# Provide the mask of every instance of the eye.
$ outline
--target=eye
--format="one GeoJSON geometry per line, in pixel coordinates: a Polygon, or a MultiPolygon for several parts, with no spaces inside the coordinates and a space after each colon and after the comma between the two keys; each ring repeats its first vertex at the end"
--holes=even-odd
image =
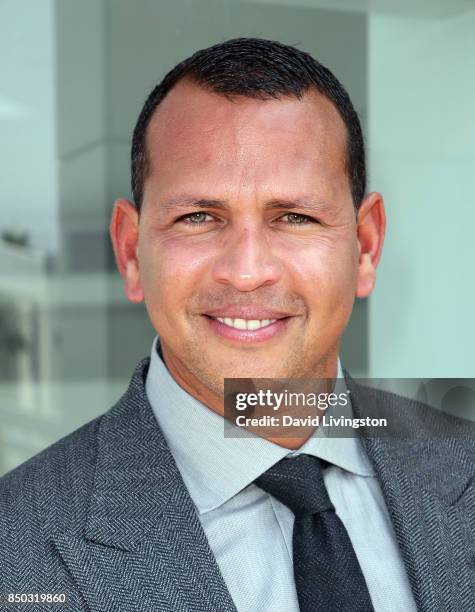
{"type": "Polygon", "coordinates": [[[288,217],[288,224],[293,225],[307,225],[316,221],[309,216],[297,213],[288,213],[279,218],[281,219],[288,217]]]}
{"type": "Polygon", "coordinates": [[[190,213],[179,218],[177,221],[182,221],[189,225],[200,225],[207,222],[206,217],[214,218],[207,213],[203,212],[193,212],[195,213],[190,213]]]}

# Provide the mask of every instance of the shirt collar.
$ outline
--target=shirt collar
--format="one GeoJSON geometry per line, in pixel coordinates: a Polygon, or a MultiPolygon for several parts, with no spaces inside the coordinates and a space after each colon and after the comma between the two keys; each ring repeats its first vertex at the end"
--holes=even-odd
{"type": "MultiPolygon", "coordinates": [[[[249,432],[249,436],[225,437],[223,417],[210,409],[187,392],[177,383],[167,368],[161,355],[158,335],[153,341],[150,364],[146,380],[146,391],[149,401],[187,488],[200,514],[207,512],[222,505],[282,458],[305,453],[316,456],[347,471],[363,476],[371,476],[375,473],[357,437],[333,438],[323,436],[321,428],[296,451],[292,451],[249,432]]],[[[338,376],[344,382],[341,366],[338,360],[338,376]]]]}

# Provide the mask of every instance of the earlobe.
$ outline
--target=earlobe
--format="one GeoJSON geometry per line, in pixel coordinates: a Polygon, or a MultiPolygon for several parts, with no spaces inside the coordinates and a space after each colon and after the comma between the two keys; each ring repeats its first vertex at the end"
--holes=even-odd
{"type": "Polygon", "coordinates": [[[140,281],[139,266],[139,261],[137,255],[138,233],[138,213],[135,206],[127,200],[123,199],[119,199],[115,201],[110,228],[110,234],[113,246],[117,266],[124,281],[124,290],[127,297],[130,301],[137,303],[142,301],[144,297],[140,281]]]}
{"type": "Polygon", "coordinates": [[[124,291],[130,302],[139,303],[143,301],[144,297],[143,291],[141,286],[138,261],[128,261],[124,278],[124,291]]]}
{"type": "Polygon", "coordinates": [[[358,211],[357,228],[358,248],[359,252],[358,271],[356,290],[356,297],[363,298],[368,297],[371,293],[374,287],[376,278],[376,268],[380,260],[385,233],[386,221],[383,198],[378,192],[372,192],[365,197],[358,211]]]}
{"type": "Polygon", "coordinates": [[[356,297],[361,298],[369,297],[374,287],[376,278],[376,270],[371,259],[371,257],[367,252],[360,255],[358,273],[358,277],[356,291],[356,297]]]}

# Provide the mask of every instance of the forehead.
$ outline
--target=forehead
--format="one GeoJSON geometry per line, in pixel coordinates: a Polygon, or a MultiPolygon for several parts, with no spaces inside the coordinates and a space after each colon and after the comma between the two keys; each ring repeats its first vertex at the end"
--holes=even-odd
{"type": "Polygon", "coordinates": [[[174,87],[157,108],[148,126],[146,140],[150,175],[159,174],[164,181],[180,170],[196,175],[200,169],[212,174],[214,170],[222,177],[240,174],[259,175],[259,181],[270,168],[282,170],[291,166],[297,171],[314,168],[323,173],[346,175],[346,157],[347,137],[346,126],[332,102],[314,90],[308,91],[300,100],[292,96],[268,100],[261,100],[240,96],[230,99],[183,79],[174,87]]]}

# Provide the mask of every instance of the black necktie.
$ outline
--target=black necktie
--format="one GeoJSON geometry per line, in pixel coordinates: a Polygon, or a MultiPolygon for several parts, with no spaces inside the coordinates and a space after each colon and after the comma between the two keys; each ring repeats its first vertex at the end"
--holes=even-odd
{"type": "Polygon", "coordinates": [[[299,604],[301,612],[373,612],[370,596],[357,558],[345,527],[337,515],[328,495],[324,482],[320,460],[313,456],[302,454],[294,458],[284,458],[255,480],[255,484],[284,504],[295,514],[293,533],[293,552],[294,574],[299,604]]]}

